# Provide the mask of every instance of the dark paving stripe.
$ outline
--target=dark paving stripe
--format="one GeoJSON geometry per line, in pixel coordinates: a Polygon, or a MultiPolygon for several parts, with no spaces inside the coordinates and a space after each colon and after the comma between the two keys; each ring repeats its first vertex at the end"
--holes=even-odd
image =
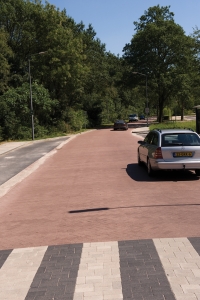
{"type": "Polygon", "coordinates": [[[190,237],[192,238],[188,238],[188,239],[198,254],[200,255],[200,237],[190,237]]]}
{"type": "Polygon", "coordinates": [[[176,300],[171,290],[170,285],[166,276],[157,252],[155,247],[153,241],[149,239],[150,240],[123,241],[118,242],[119,246],[120,266],[123,296],[123,300],[129,300],[133,299],[138,300],[164,300],[162,299],[171,300],[176,300]]]}
{"type": "Polygon", "coordinates": [[[57,299],[62,300],[62,299],[73,300],[74,291],[79,267],[83,244],[70,244],[72,245],[67,245],[49,246],[40,265],[25,299],[26,300],[40,299],[43,300],[57,299]]]}
{"type": "Polygon", "coordinates": [[[12,251],[12,249],[8,250],[0,250],[0,269],[2,267],[5,262],[12,251]]]}

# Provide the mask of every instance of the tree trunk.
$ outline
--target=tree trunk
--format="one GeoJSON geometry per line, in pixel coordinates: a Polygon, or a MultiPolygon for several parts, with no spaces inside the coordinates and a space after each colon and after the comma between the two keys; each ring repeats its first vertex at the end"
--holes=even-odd
{"type": "Polygon", "coordinates": [[[162,96],[159,96],[159,100],[158,115],[158,122],[161,123],[162,123],[163,119],[163,112],[164,100],[162,96]]]}
{"type": "Polygon", "coordinates": [[[184,107],[182,103],[181,108],[181,121],[185,120],[184,119],[184,107]]]}

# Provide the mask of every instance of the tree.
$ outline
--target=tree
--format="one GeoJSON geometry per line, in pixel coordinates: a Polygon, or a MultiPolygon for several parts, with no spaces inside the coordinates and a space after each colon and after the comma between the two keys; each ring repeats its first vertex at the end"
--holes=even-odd
{"type": "MultiPolygon", "coordinates": [[[[31,125],[30,104],[29,83],[24,83],[21,87],[15,88],[11,88],[0,97],[0,127],[3,129],[1,134],[4,139],[31,138],[31,125]]],[[[56,107],[57,103],[56,101],[51,99],[47,90],[43,86],[33,83],[32,85],[34,109],[34,116],[36,136],[38,135],[38,128],[43,127],[47,129],[53,125],[52,115],[56,107]]]]}
{"type": "Polygon", "coordinates": [[[101,124],[102,118],[102,103],[107,95],[108,79],[109,76],[107,67],[106,58],[105,44],[102,44],[100,40],[96,37],[96,33],[91,24],[89,24],[88,28],[85,29],[83,25],[81,32],[83,40],[85,60],[85,65],[87,68],[87,73],[85,73],[85,77],[83,78],[83,82],[84,92],[82,96],[82,100],[83,108],[88,113],[88,117],[91,125],[93,126],[101,124]]]}
{"type": "Polygon", "coordinates": [[[194,105],[199,105],[200,103],[200,67],[200,29],[199,31],[198,27],[195,27],[192,35],[190,36],[194,39],[195,43],[195,47],[197,54],[196,67],[197,71],[193,76],[191,81],[192,81],[191,87],[193,92],[194,101],[194,105]]]}
{"type": "MultiPolygon", "coordinates": [[[[140,22],[134,22],[136,33],[129,44],[125,45],[123,57],[130,68],[130,73],[134,71],[148,75],[148,88],[156,100],[152,98],[149,104],[158,107],[158,121],[162,123],[163,111],[164,105],[178,93],[177,86],[177,79],[176,74],[179,74],[180,70],[184,70],[184,74],[190,74],[195,66],[196,54],[194,47],[194,39],[190,37],[186,36],[181,26],[175,23],[173,17],[173,13],[169,11],[170,6],[162,7],[158,6],[150,7],[140,19],[140,22]]],[[[144,79],[140,77],[137,77],[138,82],[144,79]]]]}
{"type": "Polygon", "coordinates": [[[2,29],[0,29],[0,95],[4,93],[7,89],[8,88],[8,84],[10,73],[10,66],[8,61],[9,59],[12,55],[12,51],[8,45],[7,40],[7,36],[6,32],[2,29]]]}

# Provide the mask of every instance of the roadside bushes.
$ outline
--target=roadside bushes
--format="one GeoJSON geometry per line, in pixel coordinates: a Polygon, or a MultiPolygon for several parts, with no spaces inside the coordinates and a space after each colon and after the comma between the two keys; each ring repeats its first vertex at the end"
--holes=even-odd
{"type": "MultiPolygon", "coordinates": [[[[48,91],[43,86],[33,83],[32,86],[32,95],[34,122],[34,128],[35,138],[41,138],[58,134],[64,134],[69,132],[82,130],[82,129],[87,127],[88,121],[87,112],[80,109],[76,110],[69,108],[67,112],[63,117],[63,119],[57,119],[53,118],[55,111],[59,105],[58,101],[50,98],[48,91]]],[[[10,89],[0,97],[0,140],[16,140],[31,139],[32,135],[31,113],[30,108],[30,97],[29,84],[25,83],[20,87],[15,89],[13,88],[10,89]]]]}
{"type": "Polygon", "coordinates": [[[88,125],[88,119],[86,111],[80,110],[76,110],[76,112],[73,108],[69,108],[68,115],[68,119],[72,129],[76,131],[80,130],[88,125]]]}
{"type": "MultiPolygon", "coordinates": [[[[0,116],[1,138],[2,140],[17,139],[27,139],[31,137],[31,123],[30,100],[29,84],[25,82],[22,86],[15,89],[11,88],[0,97],[0,116]]],[[[52,122],[51,115],[56,105],[56,101],[51,99],[47,90],[42,86],[35,83],[32,86],[32,90],[33,108],[35,128],[36,137],[42,135],[48,134],[48,128],[52,126],[52,122]]]]}

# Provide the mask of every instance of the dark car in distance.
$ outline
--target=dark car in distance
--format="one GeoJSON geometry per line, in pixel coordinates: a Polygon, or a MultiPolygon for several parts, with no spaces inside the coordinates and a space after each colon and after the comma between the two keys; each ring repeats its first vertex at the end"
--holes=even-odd
{"type": "Polygon", "coordinates": [[[145,115],[140,115],[139,118],[141,120],[145,120],[145,115]]]}
{"type": "Polygon", "coordinates": [[[128,124],[123,120],[116,120],[114,123],[113,129],[116,130],[120,129],[123,130],[128,130],[128,124]]]}

